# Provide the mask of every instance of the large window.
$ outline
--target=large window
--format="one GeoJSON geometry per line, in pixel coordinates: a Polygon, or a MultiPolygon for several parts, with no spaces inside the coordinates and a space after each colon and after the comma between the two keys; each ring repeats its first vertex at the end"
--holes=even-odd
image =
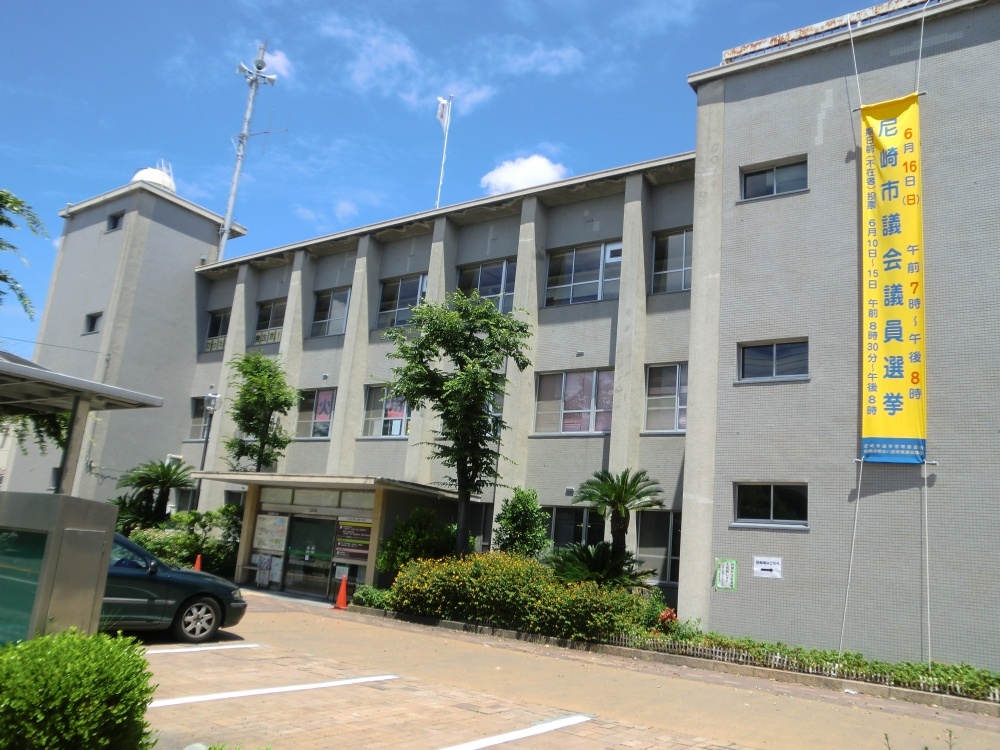
{"type": "Polygon", "coordinates": [[[397,396],[387,395],[385,386],[368,386],[366,396],[366,410],[363,428],[363,436],[392,437],[405,436],[409,434],[410,410],[404,399],[397,396]]]}
{"type": "Polygon", "coordinates": [[[749,199],[797,191],[804,190],[808,187],[807,162],[802,161],[751,171],[744,171],[742,177],[742,199],[749,199]]]}
{"type": "Polygon", "coordinates": [[[740,380],[789,379],[800,379],[808,376],[808,341],[755,345],[745,345],[740,347],[740,380]]]}
{"type": "Polygon", "coordinates": [[[607,432],[611,430],[614,377],[614,370],[599,370],[593,371],[575,372],[539,375],[538,382],[535,432],[542,433],[607,432]]]}
{"type": "Polygon", "coordinates": [[[622,242],[611,242],[549,253],[545,305],[549,307],[618,298],[620,281],[622,250],[622,242]]]}
{"type": "Polygon", "coordinates": [[[258,303],[258,313],[253,344],[258,345],[280,342],[286,303],[286,299],[281,299],[258,303]]]}
{"type": "Polygon", "coordinates": [[[411,317],[411,309],[422,301],[426,293],[426,274],[420,274],[382,282],[377,327],[380,329],[406,325],[411,317]]]}
{"type": "Polygon", "coordinates": [[[458,289],[467,295],[476,290],[482,298],[492,300],[501,312],[510,312],[513,308],[513,301],[516,267],[516,260],[511,259],[466,267],[459,270],[458,289]]]}
{"type": "Polygon", "coordinates": [[[306,390],[301,392],[301,400],[299,404],[296,437],[303,438],[329,438],[335,400],[335,389],[324,389],[322,390],[306,390]]]}
{"type": "Polygon", "coordinates": [[[646,404],[645,431],[686,431],[687,385],[687,376],[688,366],[684,364],[663,366],[652,366],[647,369],[646,404]]]}
{"type": "Polygon", "coordinates": [[[735,522],[794,525],[805,526],[808,520],[808,486],[803,484],[736,484],[736,505],[735,522]]]}
{"type": "Polygon", "coordinates": [[[338,335],[345,333],[350,293],[350,288],[317,292],[315,296],[315,305],[313,319],[310,336],[315,337],[338,335]]]}
{"type": "Polygon", "coordinates": [[[679,511],[645,510],[635,513],[638,541],[637,557],[643,561],[643,567],[653,567],[657,569],[658,582],[662,584],[677,584],[679,580],[680,548],[681,540],[681,515],[679,511]]]}
{"type": "Polygon", "coordinates": [[[691,289],[692,256],[692,230],[686,230],[657,238],[655,242],[652,282],[651,293],[683,291],[691,289]]]}
{"type": "Polygon", "coordinates": [[[592,545],[603,540],[605,535],[605,518],[591,508],[581,507],[550,507],[542,508],[550,513],[550,526],[549,535],[554,547],[563,547],[573,543],[588,545],[592,545]]]}
{"type": "Polygon", "coordinates": [[[230,321],[231,313],[230,309],[211,311],[209,314],[209,322],[205,345],[205,351],[207,352],[224,350],[226,338],[230,321]]]}

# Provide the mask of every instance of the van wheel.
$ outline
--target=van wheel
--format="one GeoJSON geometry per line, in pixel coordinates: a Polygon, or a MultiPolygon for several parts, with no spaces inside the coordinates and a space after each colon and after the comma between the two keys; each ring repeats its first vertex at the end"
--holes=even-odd
{"type": "Polygon", "coordinates": [[[209,597],[197,597],[184,603],[176,616],[173,626],[174,634],[180,639],[190,643],[200,643],[209,640],[215,636],[221,624],[221,615],[219,606],[215,600],[209,597]]]}

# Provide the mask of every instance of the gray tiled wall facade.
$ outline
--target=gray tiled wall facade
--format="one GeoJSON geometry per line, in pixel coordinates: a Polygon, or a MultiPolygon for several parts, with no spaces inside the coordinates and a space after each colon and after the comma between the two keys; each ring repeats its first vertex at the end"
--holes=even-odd
{"type": "MultiPolygon", "coordinates": [[[[857,504],[859,437],[859,139],[858,90],[850,46],[844,43],[731,73],[725,79],[725,173],[716,473],[712,549],[715,557],[739,560],[738,590],[711,593],[711,627],[726,632],[825,648],[838,648],[854,540],[854,555],[843,647],[881,658],[970,662],[1000,668],[1000,645],[997,541],[1000,536],[1000,405],[995,395],[1000,387],[1000,308],[995,303],[1000,271],[995,255],[1000,236],[996,207],[1000,154],[996,141],[997,99],[983,76],[991,79],[1000,51],[1000,6],[989,3],[927,17],[920,79],[925,249],[928,457],[940,465],[927,467],[929,567],[924,558],[924,481],[920,466],[865,465],[857,504]],[[734,484],[741,482],[808,483],[808,531],[734,527],[734,484]],[[809,379],[805,382],[738,384],[737,353],[740,344],[791,338],[809,339],[809,379]],[[796,156],[808,158],[809,191],[740,202],[740,168],[796,156]],[[782,580],[752,577],[753,555],[782,557],[782,580]]],[[[913,91],[920,29],[918,20],[856,39],[861,91],[866,103],[902,96],[913,91]]]]}

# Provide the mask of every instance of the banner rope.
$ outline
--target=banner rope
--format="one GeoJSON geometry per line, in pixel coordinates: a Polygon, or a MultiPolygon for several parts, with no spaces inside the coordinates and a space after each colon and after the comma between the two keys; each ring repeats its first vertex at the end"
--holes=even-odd
{"type": "Polygon", "coordinates": [[[926,1],[922,8],[920,32],[916,70],[914,91],[919,93],[920,89],[919,85],[920,79],[922,56],[922,50],[924,35],[924,30],[927,6],[933,1],[931,0],[926,0],[926,1]]]}
{"type": "Polygon", "coordinates": [[[850,38],[852,55],[855,73],[856,82],[858,90],[858,104],[859,108],[863,106],[863,104],[858,66],[854,41],[850,13],[846,17],[849,34],[850,38]]]}
{"type": "Polygon", "coordinates": [[[843,654],[843,647],[845,634],[851,582],[855,549],[860,503],[864,461],[863,457],[860,459],[855,459],[855,462],[860,463],[856,499],[854,524],[846,588],[839,651],[839,655],[843,654]]]}

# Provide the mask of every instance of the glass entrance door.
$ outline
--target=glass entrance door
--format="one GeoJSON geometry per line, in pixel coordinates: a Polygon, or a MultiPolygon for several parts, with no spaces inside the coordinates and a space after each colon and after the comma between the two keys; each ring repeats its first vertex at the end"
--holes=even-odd
{"type": "Polygon", "coordinates": [[[290,521],[287,550],[287,561],[284,573],[284,590],[329,598],[330,593],[332,565],[331,561],[335,535],[336,521],[332,519],[309,518],[293,516],[290,521]]]}

